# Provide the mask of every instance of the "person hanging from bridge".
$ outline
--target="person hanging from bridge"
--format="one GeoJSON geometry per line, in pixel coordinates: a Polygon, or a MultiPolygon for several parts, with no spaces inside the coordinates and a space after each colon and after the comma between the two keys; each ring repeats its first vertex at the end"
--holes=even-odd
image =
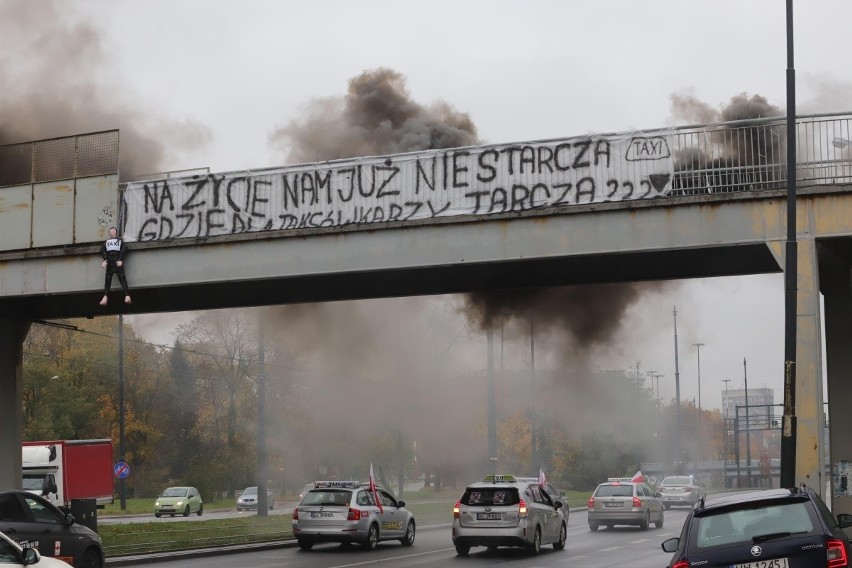
{"type": "Polygon", "coordinates": [[[124,269],[124,259],[126,250],[123,239],[117,237],[117,229],[114,227],[109,227],[109,237],[104,243],[101,248],[101,253],[103,260],[101,266],[106,269],[105,278],[104,295],[100,302],[100,306],[106,306],[108,302],[108,296],[110,291],[113,275],[117,275],[124,294],[124,301],[127,305],[131,303],[131,298],[129,291],[124,269]]]}

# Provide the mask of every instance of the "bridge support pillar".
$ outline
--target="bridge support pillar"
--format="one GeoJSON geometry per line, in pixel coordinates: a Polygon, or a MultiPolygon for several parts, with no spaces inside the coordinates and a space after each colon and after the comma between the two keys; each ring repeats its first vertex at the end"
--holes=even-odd
{"type": "Polygon", "coordinates": [[[820,279],[824,300],[826,340],[827,385],[830,421],[829,425],[830,455],[831,472],[838,475],[830,481],[832,513],[852,513],[852,439],[849,435],[852,430],[852,413],[849,408],[852,397],[852,327],[852,269],[849,262],[825,245],[820,250],[820,279]],[[842,462],[847,462],[846,471],[842,471],[842,462]],[[843,484],[840,474],[847,476],[843,484]]]}
{"type": "Polygon", "coordinates": [[[0,398],[0,415],[3,424],[0,428],[0,488],[21,488],[21,464],[23,380],[23,343],[30,326],[30,322],[4,319],[0,319],[0,392],[4,393],[0,398]]]}
{"type": "MultiPolygon", "coordinates": [[[[822,362],[819,272],[816,243],[813,238],[803,238],[800,234],[798,242],[796,383],[796,411],[797,421],[796,466],[795,477],[796,483],[804,483],[824,496],[826,485],[824,477],[825,465],[824,420],[822,362]]],[[[779,374],[784,372],[783,363],[779,368],[779,374]]]]}
{"type": "MultiPolygon", "coordinates": [[[[826,488],[825,471],[824,421],[820,305],[820,283],[816,242],[811,233],[800,230],[797,243],[797,270],[796,367],[796,406],[795,411],[797,418],[795,482],[805,484],[824,496],[826,488]]],[[[769,246],[780,266],[784,267],[784,256],[781,242],[774,242],[769,246]]],[[[777,368],[783,378],[784,367],[782,360],[777,368]]]]}

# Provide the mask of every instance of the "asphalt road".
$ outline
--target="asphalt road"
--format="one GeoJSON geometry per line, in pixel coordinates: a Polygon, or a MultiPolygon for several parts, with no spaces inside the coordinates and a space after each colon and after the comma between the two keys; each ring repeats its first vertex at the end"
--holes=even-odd
{"type": "Polygon", "coordinates": [[[490,553],[484,548],[474,548],[467,558],[458,557],[452,544],[449,524],[420,527],[413,547],[404,547],[396,542],[381,543],[376,551],[368,551],[357,545],[343,546],[332,544],[317,545],[310,551],[302,551],[293,544],[251,549],[238,548],[225,551],[211,551],[180,555],[172,554],[134,559],[108,559],[108,566],[140,566],[155,560],[167,564],[168,568],[229,568],[237,564],[247,568],[267,568],[298,567],[303,568],[405,567],[435,568],[453,565],[483,566],[509,563],[513,566],[543,568],[571,565],[587,568],[626,566],[633,568],[664,568],[672,555],[661,551],[660,543],[667,538],[678,536],[688,509],[673,509],[665,512],[665,526],[661,529],[651,528],[645,531],[630,527],[619,527],[591,532],[587,524],[586,510],[571,511],[567,545],[564,551],[555,551],[550,546],[543,548],[540,556],[531,556],[526,549],[502,548],[490,553]]]}

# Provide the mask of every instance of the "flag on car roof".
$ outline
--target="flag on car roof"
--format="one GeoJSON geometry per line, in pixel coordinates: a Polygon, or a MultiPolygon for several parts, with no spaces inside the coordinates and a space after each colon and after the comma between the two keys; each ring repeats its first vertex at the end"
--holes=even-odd
{"type": "Polygon", "coordinates": [[[547,482],[543,467],[540,467],[540,471],[538,477],[538,484],[541,488],[545,486],[547,482]]]}
{"type": "Polygon", "coordinates": [[[638,470],[631,479],[631,483],[632,482],[644,483],[645,479],[641,471],[642,470],[638,470]]]}
{"type": "Polygon", "coordinates": [[[383,512],[383,507],[377,491],[374,476],[373,465],[371,461],[370,465],[369,478],[369,488],[374,498],[375,502],[379,509],[382,514],[383,512]]]}

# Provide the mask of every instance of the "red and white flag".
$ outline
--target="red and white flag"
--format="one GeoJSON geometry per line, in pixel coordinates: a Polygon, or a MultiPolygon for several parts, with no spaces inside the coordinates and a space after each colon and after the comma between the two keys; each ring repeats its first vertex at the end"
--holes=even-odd
{"type": "Polygon", "coordinates": [[[540,467],[540,471],[538,477],[538,485],[543,488],[546,484],[547,482],[543,467],[540,467]]]}
{"type": "Polygon", "coordinates": [[[375,502],[379,509],[382,514],[383,512],[383,507],[379,495],[377,491],[374,477],[373,466],[372,462],[370,463],[369,482],[369,488],[374,497],[375,502]]]}
{"type": "Polygon", "coordinates": [[[632,482],[644,483],[645,479],[641,471],[642,470],[638,470],[631,479],[631,483],[632,482]]]}

